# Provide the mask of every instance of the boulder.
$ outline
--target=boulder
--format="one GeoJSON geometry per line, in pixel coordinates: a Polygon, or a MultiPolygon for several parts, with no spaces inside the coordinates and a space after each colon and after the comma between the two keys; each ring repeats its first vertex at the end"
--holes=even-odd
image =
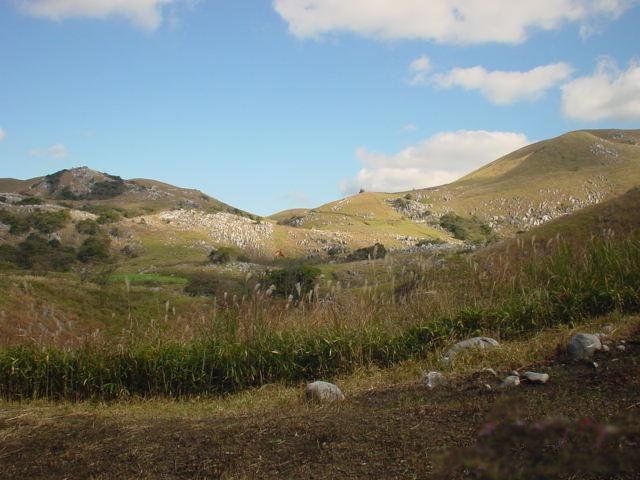
{"type": "Polygon", "coordinates": [[[461,351],[475,348],[482,349],[486,349],[498,347],[499,343],[495,339],[487,337],[475,337],[459,342],[452,346],[446,353],[443,359],[447,362],[451,361],[454,356],[461,351]]]}
{"type": "Polygon", "coordinates": [[[576,361],[581,360],[590,360],[596,351],[601,351],[603,348],[600,335],[594,334],[579,333],[571,337],[567,346],[567,351],[572,360],[576,361]]]}
{"type": "Polygon", "coordinates": [[[316,381],[311,383],[307,384],[305,391],[305,397],[310,401],[314,401],[320,403],[330,403],[336,401],[341,401],[345,399],[345,397],[339,387],[332,383],[321,381],[316,381]]]}
{"type": "Polygon", "coordinates": [[[549,379],[549,375],[545,373],[539,373],[527,371],[522,376],[525,380],[531,383],[542,384],[546,384],[549,379]]]}
{"type": "Polygon", "coordinates": [[[444,383],[445,383],[445,379],[442,373],[434,371],[432,371],[426,374],[425,374],[423,378],[423,382],[427,387],[431,389],[444,383]]]}
{"type": "Polygon", "coordinates": [[[502,386],[506,388],[518,386],[520,385],[520,380],[519,376],[514,375],[510,375],[505,378],[502,383],[502,386]]]}

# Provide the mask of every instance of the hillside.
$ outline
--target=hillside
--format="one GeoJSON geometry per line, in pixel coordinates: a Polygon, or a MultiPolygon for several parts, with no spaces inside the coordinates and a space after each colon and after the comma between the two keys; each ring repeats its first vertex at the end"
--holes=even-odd
{"type": "Polygon", "coordinates": [[[573,132],[524,147],[493,162],[448,185],[393,194],[385,193],[361,193],[314,209],[282,212],[271,217],[282,223],[303,227],[342,231],[369,231],[399,228],[404,235],[425,234],[429,228],[434,228],[446,236],[449,232],[440,229],[440,218],[450,211],[468,220],[474,219],[481,224],[487,224],[499,234],[508,235],[540,225],[553,219],[617,196],[640,184],[640,130],[595,130],[573,132]]]}
{"type": "Polygon", "coordinates": [[[197,190],[181,188],[154,180],[142,179],[125,180],[117,176],[92,170],[87,167],[80,167],[58,171],[49,175],[26,180],[0,179],[0,193],[11,193],[26,197],[36,197],[47,202],[62,203],[76,207],[87,205],[110,206],[122,208],[134,214],[149,213],[180,208],[186,208],[210,211],[221,211],[243,215],[249,215],[244,212],[207,195],[197,190]]]}

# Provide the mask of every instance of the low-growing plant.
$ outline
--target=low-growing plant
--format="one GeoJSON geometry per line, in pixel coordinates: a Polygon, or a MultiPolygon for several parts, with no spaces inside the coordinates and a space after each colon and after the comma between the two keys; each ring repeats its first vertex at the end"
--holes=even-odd
{"type": "Polygon", "coordinates": [[[383,244],[377,243],[376,244],[368,247],[364,247],[356,250],[349,254],[346,259],[348,262],[367,260],[372,260],[384,258],[387,254],[387,250],[383,244]]]}
{"type": "Polygon", "coordinates": [[[96,221],[89,219],[85,219],[79,221],[76,225],[76,229],[78,233],[85,235],[96,235],[99,231],[100,227],[96,221]]]}
{"type": "Polygon", "coordinates": [[[315,283],[321,272],[319,268],[303,264],[290,266],[285,268],[271,271],[266,274],[265,279],[265,284],[273,287],[272,293],[276,295],[287,297],[291,295],[296,298],[299,298],[314,288],[315,283]]]}
{"type": "Polygon", "coordinates": [[[84,240],[78,250],[77,257],[82,263],[95,262],[102,262],[108,260],[110,256],[110,241],[108,237],[100,236],[91,236],[84,240]]]}
{"type": "Polygon", "coordinates": [[[234,247],[226,246],[223,246],[212,249],[208,256],[208,262],[215,264],[224,264],[233,261],[247,262],[249,260],[247,256],[241,251],[234,247]]]}

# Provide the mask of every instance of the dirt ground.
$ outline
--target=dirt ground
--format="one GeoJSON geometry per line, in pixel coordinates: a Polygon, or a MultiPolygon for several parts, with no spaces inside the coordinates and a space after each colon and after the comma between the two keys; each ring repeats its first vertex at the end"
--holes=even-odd
{"type": "MultiPolygon", "coordinates": [[[[487,390],[474,380],[466,378],[432,391],[419,384],[396,385],[362,393],[338,405],[299,407],[256,414],[175,417],[151,411],[144,416],[104,415],[97,413],[73,413],[41,417],[8,409],[0,410],[0,479],[203,479],[294,478],[317,479],[400,479],[451,478],[452,460],[445,453],[472,447],[483,439],[478,435],[489,422],[518,420],[533,422],[549,417],[578,422],[585,418],[628,429],[632,435],[616,446],[628,468],[622,470],[612,463],[611,470],[588,478],[640,478],[639,444],[633,443],[640,438],[640,337],[639,333],[628,339],[626,352],[614,350],[599,359],[599,368],[564,363],[561,358],[538,368],[549,373],[552,380],[546,385],[526,385],[506,390],[487,390]]],[[[529,474],[525,473],[511,478],[587,478],[570,472],[551,477],[529,474]]],[[[502,478],[478,475],[462,469],[459,478],[502,478]]],[[[515,462],[527,462],[521,451],[515,462]]]]}

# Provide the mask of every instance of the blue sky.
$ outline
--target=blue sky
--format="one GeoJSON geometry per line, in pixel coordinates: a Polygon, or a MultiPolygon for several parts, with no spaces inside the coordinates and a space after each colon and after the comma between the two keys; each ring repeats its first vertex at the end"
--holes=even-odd
{"type": "Polygon", "coordinates": [[[635,0],[541,0],[537,2],[503,0],[401,0],[337,2],[333,0],[130,0],[8,0],[0,3],[0,177],[29,178],[80,164],[128,178],[145,177],[199,189],[232,205],[264,215],[289,207],[318,205],[363,187],[374,190],[400,190],[446,182],[524,144],[580,128],[639,128],[640,122],[640,7],[635,0]]]}

